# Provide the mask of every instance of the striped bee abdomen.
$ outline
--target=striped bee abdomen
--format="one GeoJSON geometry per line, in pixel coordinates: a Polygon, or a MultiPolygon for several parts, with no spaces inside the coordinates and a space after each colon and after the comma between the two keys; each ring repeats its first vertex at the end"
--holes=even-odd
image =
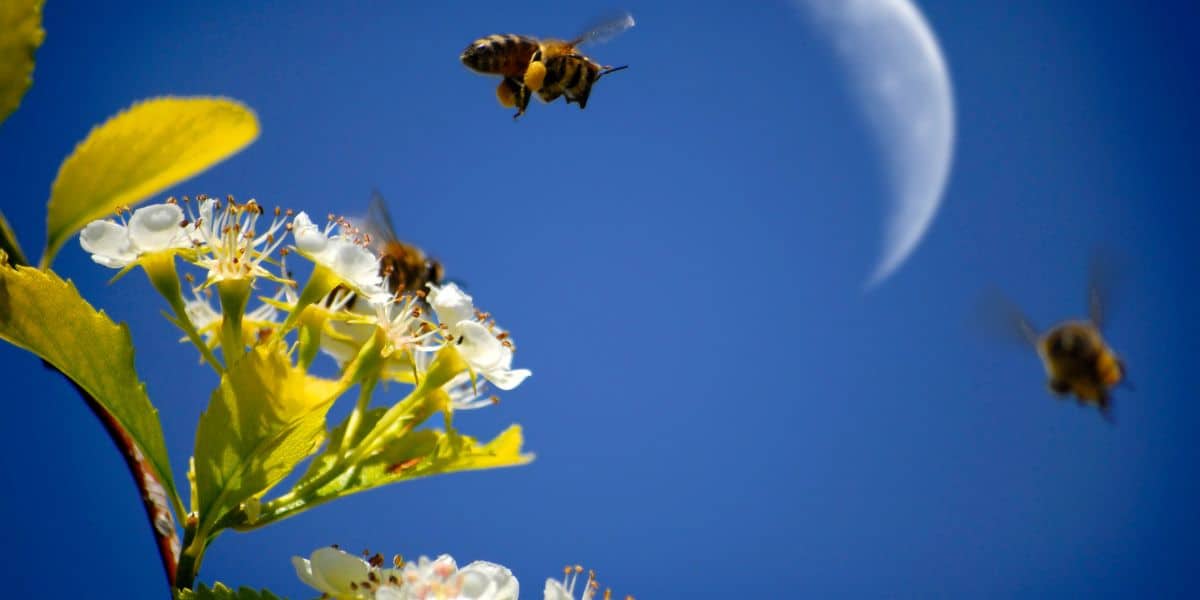
{"type": "Polygon", "coordinates": [[[523,74],[533,55],[538,49],[539,45],[537,40],[531,37],[513,34],[495,34],[474,41],[464,50],[460,58],[464,65],[474,71],[481,73],[508,76],[519,76],[523,74]]]}

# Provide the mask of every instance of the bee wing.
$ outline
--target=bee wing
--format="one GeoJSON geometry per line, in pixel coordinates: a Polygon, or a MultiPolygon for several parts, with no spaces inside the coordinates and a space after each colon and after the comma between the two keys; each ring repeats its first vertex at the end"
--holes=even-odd
{"type": "Polygon", "coordinates": [[[392,220],[384,199],[378,190],[373,190],[366,217],[362,223],[362,229],[373,239],[371,244],[374,248],[383,243],[398,241],[392,220]]]}
{"type": "Polygon", "coordinates": [[[1036,328],[1019,307],[1005,296],[998,290],[992,289],[985,293],[979,303],[977,313],[978,321],[985,333],[990,336],[1036,347],[1039,337],[1036,328]]]}
{"type": "Polygon", "coordinates": [[[602,43],[608,41],[634,26],[636,22],[630,13],[626,11],[621,11],[597,20],[570,43],[575,46],[602,43]]]}
{"type": "Polygon", "coordinates": [[[1094,250],[1089,265],[1087,296],[1088,302],[1089,318],[1097,328],[1103,329],[1110,307],[1114,285],[1118,277],[1118,266],[1115,258],[1110,252],[1102,250],[1094,250]]]}

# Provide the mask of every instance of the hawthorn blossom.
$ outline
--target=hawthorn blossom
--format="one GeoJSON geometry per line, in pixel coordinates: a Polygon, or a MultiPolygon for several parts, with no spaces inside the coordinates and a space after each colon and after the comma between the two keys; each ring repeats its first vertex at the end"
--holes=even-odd
{"type": "MultiPolygon", "coordinates": [[[[185,313],[192,324],[210,347],[215,347],[223,317],[221,312],[211,305],[211,289],[192,286],[192,298],[185,303],[185,313]]],[[[258,337],[272,330],[279,325],[279,310],[270,304],[265,303],[244,314],[242,321],[247,344],[252,344],[258,337]]],[[[280,289],[272,299],[277,301],[286,294],[289,288],[282,285],[280,289]]],[[[180,341],[188,341],[186,337],[180,341]]]]}
{"type": "Polygon", "coordinates": [[[218,199],[201,196],[198,215],[193,218],[193,229],[192,236],[202,253],[193,261],[199,266],[208,270],[206,285],[226,280],[252,279],[260,276],[279,280],[263,267],[263,262],[278,250],[284,239],[283,234],[289,213],[276,208],[271,222],[261,234],[257,230],[259,218],[264,214],[263,208],[253,199],[243,204],[236,203],[231,195],[224,204],[218,199]]]}
{"type": "Polygon", "coordinates": [[[121,269],[136,263],[140,257],[152,253],[187,249],[192,247],[192,239],[189,234],[183,211],[173,201],[149,205],[134,210],[127,223],[118,223],[111,220],[94,220],[80,232],[80,243],[83,249],[90,253],[93,261],[108,268],[121,269]]]}
{"type": "Polygon", "coordinates": [[[340,223],[332,220],[323,230],[317,227],[305,212],[300,212],[292,219],[291,228],[296,250],[304,257],[328,269],[344,283],[355,291],[369,298],[387,294],[383,278],[380,274],[379,259],[365,247],[365,242],[351,236],[351,229],[344,221],[340,223]],[[335,224],[339,226],[339,233],[331,236],[335,224]]]}
{"type": "Polygon", "coordinates": [[[512,390],[531,375],[531,371],[524,369],[512,369],[513,349],[510,335],[488,320],[488,315],[474,308],[473,299],[452,282],[442,286],[431,285],[427,298],[447,336],[447,342],[455,344],[458,351],[471,367],[472,371],[481,375],[502,391],[512,390]]]}
{"type": "MultiPolygon", "coordinates": [[[[382,568],[383,557],[377,554],[369,562],[333,547],[325,547],[315,551],[309,559],[294,556],[292,561],[298,576],[307,585],[336,600],[418,600],[432,598],[443,600],[516,600],[519,591],[517,579],[503,566],[483,561],[476,561],[459,570],[450,555],[442,555],[433,560],[423,557],[416,561],[392,568],[382,568]]],[[[400,564],[398,556],[393,564],[400,564]]]]}

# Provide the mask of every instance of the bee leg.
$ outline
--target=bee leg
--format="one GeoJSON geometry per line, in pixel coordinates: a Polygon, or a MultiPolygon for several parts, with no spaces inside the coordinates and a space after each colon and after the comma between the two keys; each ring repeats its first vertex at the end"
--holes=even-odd
{"type": "Polygon", "coordinates": [[[1048,389],[1054,394],[1059,397],[1064,396],[1071,391],[1071,386],[1069,382],[1057,379],[1052,379],[1048,381],[1048,389]]]}
{"type": "Polygon", "coordinates": [[[1102,417],[1111,424],[1116,424],[1112,414],[1112,407],[1111,396],[1106,393],[1099,396],[1098,406],[1102,417]]]}
{"type": "Polygon", "coordinates": [[[517,97],[517,102],[518,112],[514,115],[514,119],[524,113],[530,101],[532,94],[531,90],[525,85],[521,84],[519,87],[519,91],[517,97]]]}

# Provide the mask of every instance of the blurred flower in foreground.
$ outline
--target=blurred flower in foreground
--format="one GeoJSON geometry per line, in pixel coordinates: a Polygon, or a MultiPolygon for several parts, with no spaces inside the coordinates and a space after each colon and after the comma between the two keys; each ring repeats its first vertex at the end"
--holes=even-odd
{"type": "MultiPolygon", "coordinates": [[[[423,556],[415,563],[403,564],[398,556],[393,560],[394,568],[382,568],[384,558],[378,553],[368,561],[333,547],[326,547],[316,550],[309,559],[293,557],[293,564],[301,580],[328,597],[340,600],[517,600],[519,593],[518,581],[506,567],[485,561],[476,561],[459,570],[453,558],[444,554],[433,560],[423,556]]],[[[579,578],[584,569],[579,565],[565,568],[563,580],[548,578],[544,590],[544,600],[592,600],[600,590],[593,571],[588,571],[588,579],[580,586],[579,578]],[[577,586],[581,595],[577,598],[575,594],[577,586]]],[[[612,599],[611,589],[603,593],[604,600],[612,599]]]]}
{"type": "Polygon", "coordinates": [[[383,557],[377,553],[369,562],[331,546],[316,550],[309,559],[294,556],[292,560],[298,575],[303,582],[326,595],[339,600],[364,600],[369,599],[392,600],[444,599],[481,600],[515,600],[518,596],[518,582],[506,567],[483,561],[476,561],[459,570],[450,555],[442,555],[432,561],[424,556],[414,563],[402,564],[398,556],[393,560],[394,568],[382,568],[383,557]]]}

